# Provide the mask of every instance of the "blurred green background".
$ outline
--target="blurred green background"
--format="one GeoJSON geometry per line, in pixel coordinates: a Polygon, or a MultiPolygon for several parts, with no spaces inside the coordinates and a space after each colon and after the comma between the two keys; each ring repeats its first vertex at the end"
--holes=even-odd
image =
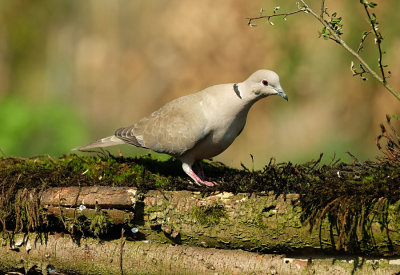
{"type": "MultiPolygon", "coordinates": [[[[228,150],[214,159],[239,168],[241,161],[247,166],[252,167],[250,153],[254,156],[255,168],[260,168],[273,156],[279,161],[299,162],[318,157],[320,152],[325,152],[327,161],[334,153],[347,161],[346,151],[350,151],[362,160],[375,158],[378,153],[374,141],[379,132],[379,123],[385,121],[385,114],[400,113],[400,103],[374,80],[364,81],[351,76],[350,64],[352,57],[335,43],[318,38],[318,32],[321,28],[311,16],[304,14],[288,17],[286,22],[275,17],[273,26],[261,21],[253,28],[247,26],[246,17],[259,15],[260,7],[270,13],[275,6],[281,6],[280,11],[296,10],[296,1],[271,0],[243,1],[219,1],[149,0],[145,1],[73,0],[0,0],[0,150],[7,156],[31,156],[43,154],[57,155],[69,153],[70,149],[113,133],[116,128],[129,125],[171,100],[215,84],[242,81],[258,68],[274,69],[280,76],[282,85],[289,97],[289,103],[275,96],[259,102],[250,111],[245,130],[228,150]]],[[[399,0],[377,1],[376,12],[384,38],[383,45],[386,52],[384,59],[392,73],[389,83],[400,91],[400,28],[397,11],[400,6],[399,0]]],[[[337,11],[338,15],[343,16],[344,37],[353,48],[357,48],[363,31],[369,29],[359,1],[325,1],[329,12],[337,11]]],[[[377,50],[369,36],[363,55],[373,68],[377,68],[377,50]]],[[[124,145],[120,147],[123,155],[147,153],[124,145]]],[[[320,1],[309,0],[310,5],[317,11],[320,6],[320,1]]]]}

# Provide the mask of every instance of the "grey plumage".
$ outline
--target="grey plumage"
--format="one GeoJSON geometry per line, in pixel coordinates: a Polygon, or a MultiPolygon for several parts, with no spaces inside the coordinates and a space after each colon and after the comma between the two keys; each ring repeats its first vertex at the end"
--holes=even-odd
{"type": "Polygon", "coordinates": [[[115,136],[110,136],[98,140],[89,144],[72,149],[73,150],[77,150],[82,151],[94,148],[107,147],[122,144],[126,143],[125,142],[119,138],[118,138],[115,136]]]}

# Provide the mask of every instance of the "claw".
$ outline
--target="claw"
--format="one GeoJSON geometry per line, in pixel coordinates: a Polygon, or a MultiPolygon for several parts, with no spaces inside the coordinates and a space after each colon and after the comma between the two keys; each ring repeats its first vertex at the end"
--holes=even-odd
{"type": "MultiPolygon", "coordinates": [[[[197,185],[201,185],[212,186],[217,185],[217,183],[208,181],[202,179],[192,170],[191,165],[187,164],[188,163],[183,163],[182,167],[186,174],[190,176],[197,185]]],[[[200,169],[200,174],[202,170],[200,165],[199,164],[201,171],[200,169]]]]}
{"type": "Polygon", "coordinates": [[[203,181],[198,182],[201,184],[208,186],[213,186],[217,184],[215,182],[211,182],[202,180],[203,181]]]}
{"type": "Polygon", "coordinates": [[[205,176],[204,171],[203,169],[200,161],[197,161],[193,164],[195,165],[195,169],[199,177],[203,180],[205,180],[205,176]]]}

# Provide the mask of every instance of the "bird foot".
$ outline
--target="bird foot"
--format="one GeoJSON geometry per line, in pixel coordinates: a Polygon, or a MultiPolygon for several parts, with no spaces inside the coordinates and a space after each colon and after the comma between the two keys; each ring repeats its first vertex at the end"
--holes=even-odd
{"type": "Polygon", "coordinates": [[[201,161],[196,161],[194,164],[196,172],[196,174],[201,178],[199,179],[205,180],[205,174],[203,169],[201,165],[201,161]]]}
{"type": "MultiPolygon", "coordinates": [[[[218,184],[215,182],[206,181],[205,179],[198,175],[192,170],[191,165],[187,164],[188,163],[183,163],[182,167],[185,172],[194,182],[195,184],[199,185],[214,186],[218,184]]],[[[199,163],[195,166],[198,166],[199,169],[201,169],[199,174],[203,174],[204,176],[204,173],[202,173],[201,164],[200,166],[199,163]]]]}
{"type": "Polygon", "coordinates": [[[212,182],[203,180],[199,181],[195,181],[196,184],[200,186],[202,185],[211,186],[216,186],[217,184],[216,182],[212,182]]]}
{"type": "Polygon", "coordinates": [[[203,185],[210,186],[214,186],[218,184],[216,182],[212,182],[201,179],[197,174],[192,171],[191,171],[187,174],[194,180],[195,184],[196,184],[200,186],[203,185]]]}

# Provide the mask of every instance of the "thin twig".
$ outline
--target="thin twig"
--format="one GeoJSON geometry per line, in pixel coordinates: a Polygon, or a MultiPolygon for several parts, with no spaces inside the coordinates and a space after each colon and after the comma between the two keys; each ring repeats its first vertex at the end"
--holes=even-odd
{"type": "Polygon", "coordinates": [[[323,11],[321,15],[317,15],[307,4],[304,0],[300,0],[303,5],[302,7],[298,6],[298,10],[286,13],[275,14],[271,15],[267,15],[256,17],[248,18],[248,25],[251,25],[252,21],[267,18],[268,22],[271,17],[283,16],[285,18],[290,15],[292,15],[303,12],[311,14],[316,19],[324,26],[329,33],[329,39],[334,41],[340,45],[347,51],[357,59],[363,67],[364,72],[370,74],[380,83],[394,96],[400,101],[400,94],[387,83],[385,74],[384,74],[382,62],[382,55],[383,53],[380,46],[381,38],[380,34],[376,31],[373,26],[373,30],[377,38],[378,47],[380,56],[379,62],[380,70],[381,68],[382,77],[377,74],[366,62],[359,54],[350,47],[347,44],[340,36],[336,31],[332,29],[328,21],[324,19],[323,15],[325,12],[325,7],[324,0],[322,0],[323,11]]]}
{"type": "Polygon", "coordinates": [[[363,3],[364,7],[373,31],[376,38],[376,43],[378,48],[379,54],[379,66],[381,71],[382,79],[383,83],[386,83],[386,78],[382,63],[383,53],[381,48],[382,36],[378,33],[376,29],[376,25],[373,22],[370,14],[368,9],[368,5],[365,3],[363,3]]]}
{"type": "Polygon", "coordinates": [[[273,17],[277,17],[281,16],[285,18],[288,16],[299,13],[307,11],[304,9],[300,9],[295,11],[287,13],[281,13],[269,15],[265,15],[256,17],[246,18],[244,19],[248,19],[248,25],[251,25],[252,21],[261,19],[265,19],[265,17],[268,21],[273,17]]]}
{"type": "Polygon", "coordinates": [[[344,237],[345,231],[346,220],[349,212],[349,209],[347,209],[344,213],[342,217],[341,225],[340,229],[339,238],[339,243],[341,246],[345,244],[345,239],[344,241],[345,235],[344,237]]]}
{"type": "Polygon", "coordinates": [[[366,78],[362,75],[368,73],[360,64],[360,67],[361,71],[357,71],[354,67],[354,63],[352,60],[351,64],[350,69],[352,73],[353,76],[357,76],[357,75],[361,76],[363,80],[366,80],[366,78]]]}
{"type": "Polygon", "coordinates": [[[331,205],[336,204],[339,202],[340,204],[340,200],[345,196],[341,196],[339,197],[338,197],[327,204],[324,208],[319,215],[318,220],[317,218],[317,223],[320,223],[326,212],[330,207],[331,205]]]}
{"type": "Polygon", "coordinates": [[[377,80],[393,95],[399,100],[400,100],[400,94],[395,90],[385,81],[373,70],[370,67],[361,56],[357,54],[354,50],[347,45],[344,40],[342,40],[338,34],[334,32],[327,21],[320,17],[306,4],[304,0],[300,0],[303,4],[306,10],[312,15],[324,26],[330,31],[332,32],[332,34],[339,44],[344,48],[357,59],[372,76],[377,80]]]}
{"type": "Polygon", "coordinates": [[[124,235],[125,231],[123,227],[121,230],[120,250],[120,257],[119,261],[120,259],[119,265],[120,263],[120,274],[122,275],[124,274],[123,269],[123,251],[125,242],[124,239],[124,235]]]}
{"type": "Polygon", "coordinates": [[[367,36],[372,32],[369,31],[364,34],[363,35],[360,42],[359,46],[357,50],[357,53],[361,53],[359,52],[363,49],[363,45],[367,36]]]}

